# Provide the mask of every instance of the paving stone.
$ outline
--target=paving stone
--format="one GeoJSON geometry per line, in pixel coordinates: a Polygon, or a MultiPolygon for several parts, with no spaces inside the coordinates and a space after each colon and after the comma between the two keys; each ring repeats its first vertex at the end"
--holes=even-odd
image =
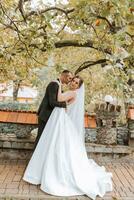
{"type": "MultiPolygon", "coordinates": [[[[0,200],[5,198],[5,200],[12,200],[18,200],[52,200],[90,200],[87,196],[83,196],[65,197],[58,197],[50,195],[47,194],[40,190],[40,186],[36,186],[25,182],[21,179],[23,175],[25,167],[27,164],[27,160],[0,160],[0,170],[4,169],[3,173],[0,173],[0,200]]],[[[105,166],[107,171],[111,171],[113,174],[113,184],[114,190],[110,193],[106,193],[106,195],[102,198],[97,197],[96,200],[134,200],[134,192],[133,194],[134,188],[134,157],[132,154],[131,156],[127,156],[123,158],[117,159],[112,159],[105,157],[97,158],[96,156],[95,160],[99,165],[104,166],[105,166]]],[[[95,148],[98,148],[97,144],[95,148]]]]}

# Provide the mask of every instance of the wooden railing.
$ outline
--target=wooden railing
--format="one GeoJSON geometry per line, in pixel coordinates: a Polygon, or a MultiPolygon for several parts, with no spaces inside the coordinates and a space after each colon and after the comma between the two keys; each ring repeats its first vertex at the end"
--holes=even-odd
{"type": "MultiPolygon", "coordinates": [[[[36,112],[28,111],[20,111],[4,110],[0,110],[0,123],[7,123],[24,124],[31,124],[36,125],[38,122],[38,118],[36,114],[36,112]]],[[[84,120],[85,124],[85,128],[96,128],[96,121],[95,116],[91,116],[86,113],[85,116],[84,120]]]]}

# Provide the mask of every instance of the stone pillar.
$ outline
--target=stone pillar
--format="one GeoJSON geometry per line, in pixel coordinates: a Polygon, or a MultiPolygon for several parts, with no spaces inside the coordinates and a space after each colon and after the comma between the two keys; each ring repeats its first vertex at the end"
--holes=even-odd
{"type": "Polygon", "coordinates": [[[128,119],[128,123],[129,137],[129,146],[134,147],[134,105],[130,105],[132,106],[129,106],[128,113],[128,117],[127,115],[128,119]]]}
{"type": "Polygon", "coordinates": [[[106,104],[101,104],[99,105],[97,104],[95,109],[97,122],[97,143],[102,144],[117,144],[117,117],[119,116],[121,107],[120,106],[116,106],[109,103],[104,103],[106,104]]]}
{"type": "Polygon", "coordinates": [[[117,144],[122,145],[128,145],[128,139],[129,141],[128,133],[128,129],[127,124],[119,124],[121,125],[117,126],[117,144]]]}
{"type": "Polygon", "coordinates": [[[88,143],[95,143],[96,141],[96,114],[94,113],[85,113],[85,121],[86,119],[85,123],[86,121],[85,126],[85,142],[88,143]]]}

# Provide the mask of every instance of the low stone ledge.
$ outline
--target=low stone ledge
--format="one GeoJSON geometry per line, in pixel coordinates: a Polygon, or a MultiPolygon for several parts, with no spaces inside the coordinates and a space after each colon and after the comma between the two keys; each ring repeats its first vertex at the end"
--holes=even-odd
{"type": "Polygon", "coordinates": [[[34,143],[35,139],[35,138],[36,137],[32,136],[28,138],[22,138],[24,139],[20,138],[20,139],[15,136],[17,135],[13,134],[0,134],[0,142],[4,141],[13,142],[11,141],[15,142],[19,142],[22,143],[20,142],[24,143],[25,142],[34,143]]]}
{"type": "Polygon", "coordinates": [[[34,146],[35,137],[31,136],[30,138],[26,139],[19,139],[13,134],[10,134],[6,135],[0,135],[0,148],[4,148],[17,149],[29,149],[27,150],[31,149],[32,150],[34,146]]]}
{"type": "Polygon", "coordinates": [[[17,160],[15,159],[22,160],[29,160],[32,154],[31,150],[27,150],[23,149],[24,150],[12,149],[0,149],[0,159],[6,159],[17,160]]]}
{"type": "Polygon", "coordinates": [[[110,153],[125,154],[132,154],[130,153],[134,152],[134,148],[128,146],[120,145],[106,145],[96,144],[90,143],[86,143],[86,148],[88,153],[108,153],[112,154],[110,153]]]}
{"type": "MultiPolygon", "coordinates": [[[[4,135],[0,136],[0,158],[21,159],[29,159],[32,154],[34,145],[35,137],[32,137],[28,139],[19,139],[14,136],[16,135],[11,134],[7,135],[4,135]]],[[[134,153],[134,147],[125,146],[121,145],[106,145],[91,143],[87,143],[85,144],[88,156],[89,157],[91,158],[104,156],[113,158],[112,157],[116,158],[117,157],[121,157],[132,153],[133,151],[134,153]]]]}

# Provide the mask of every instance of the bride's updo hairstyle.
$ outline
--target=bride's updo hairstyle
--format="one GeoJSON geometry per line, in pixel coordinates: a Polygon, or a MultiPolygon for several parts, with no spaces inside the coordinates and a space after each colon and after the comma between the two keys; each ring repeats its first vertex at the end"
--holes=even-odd
{"type": "Polygon", "coordinates": [[[79,79],[79,84],[78,88],[80,88],[84,81],[83,80],[79,75],[75,75],[77,76],[74,76],[72,80],[76,78],[79,79]]]}

